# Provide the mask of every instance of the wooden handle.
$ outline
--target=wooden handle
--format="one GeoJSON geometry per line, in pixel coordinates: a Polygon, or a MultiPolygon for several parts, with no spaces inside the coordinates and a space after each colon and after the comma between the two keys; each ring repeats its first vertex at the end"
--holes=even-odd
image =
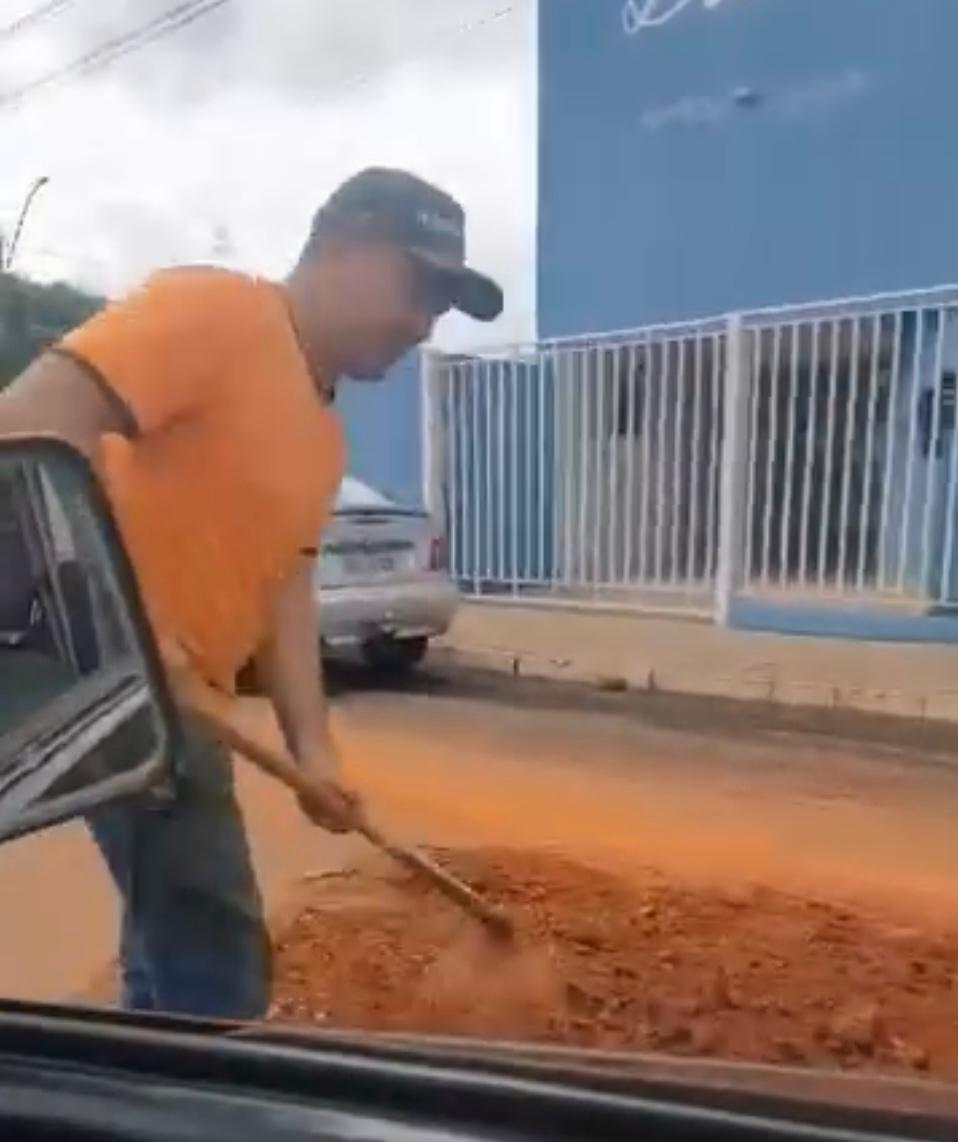
{"type": "MultiPolygon", "coordinates": [[[[292,757],[249,736],[236,722],[232,698],[184,672],[173,670],[172,678],[179,700],[224,743],[282,782],[295,793],[305,799],[315,795],[315,788],[292,757]]],[[[367,820],[361,819],[355,828],[372,844],[408,869],[426,878],[441,892],[484,924],[490,932],[502,938],[511,938],[513,927],[510,918],[492,906],[464,882],[436,864],[421,852],[399,844],[385,835],[367,820]]]]}
{"type": "Polygon", "coordinates": [[[400,845],[388,839],[366,820],[359,827],[359,831],[375,846],[409,869],[429,879],[440,892],[478,919],[492,932],[501,938],[511,938],[513,934],[512,921],[507,915],[491,905],[466,883],[453,875],[418,850],[400,845]]]}

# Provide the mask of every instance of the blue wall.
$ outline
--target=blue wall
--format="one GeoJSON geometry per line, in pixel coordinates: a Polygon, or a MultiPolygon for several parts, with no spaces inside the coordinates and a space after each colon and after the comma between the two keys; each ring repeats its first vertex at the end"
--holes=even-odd
{"type": "Polygon", "coordinates": [[[422,499],[421,478],[421,400],[418,353],[413,353],[398,364],[382,383],[348,382],[339,388],[337,404],[344,421],[348,450],[348,472],[407,505],[419,505],[422,499]]]}
{"type": "Polygon", "coordinates": [[[537,322],[542,336],[635,325],[779,303],[934,285],[958,279],[958,139],[954,59],[958,44],[958,0],[712,0],[638,0],[630,10],[675,17],[629,36],[623,25],[623,0],[540,0],[540,160],[537,322]]]}

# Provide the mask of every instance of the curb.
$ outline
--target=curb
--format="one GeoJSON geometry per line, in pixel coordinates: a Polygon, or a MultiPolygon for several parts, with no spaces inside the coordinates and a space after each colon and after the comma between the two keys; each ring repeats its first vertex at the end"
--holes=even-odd
{"type": "Polygon", "coordinates": [[[597,672],[574,658],[553,658],[522,650],[461,644],[448,639],[436,644],[435,656],[463,668],[491,671],[500,675],[546,681],[569,682],[589,686],[603,693],[663,693],[754,702],[775,706],[813,708],[890,716],[915,720],[958,723],[958,687],[945,687],[923,694],[910,694],[901,689],[835,685],[826,681],[801,681],[786,677],[775,662],[757,664],[735,675],[677,673],[652,667],[631,673],[597,672]]]}

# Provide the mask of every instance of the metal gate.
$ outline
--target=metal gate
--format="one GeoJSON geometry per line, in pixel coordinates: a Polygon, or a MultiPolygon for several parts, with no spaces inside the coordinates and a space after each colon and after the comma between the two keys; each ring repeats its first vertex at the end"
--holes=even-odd
{"type": "Polygon", "coordinates": [[[958,291],[952,289],[733,315],[718,319],[561,341],[480,356],[428,355],[423,362],[425,495],[446,521],[453,575],[476,598],[715,615],[726,621],[736,600],[894,606],[926,614],[958,602],[958,449],[954,448],[958,338],[958,291]]]}

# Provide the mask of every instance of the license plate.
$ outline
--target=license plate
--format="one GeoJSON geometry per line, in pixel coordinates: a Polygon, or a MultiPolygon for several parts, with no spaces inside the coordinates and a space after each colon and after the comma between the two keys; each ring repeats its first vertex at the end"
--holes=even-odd
{"type": "Polygon", "coordinates": [[[348,576],[363,577],[387,575],[396,571],[398,564],[398,557],[393,554],[353,554],[341,556],[343,573],[348,576]]]}

